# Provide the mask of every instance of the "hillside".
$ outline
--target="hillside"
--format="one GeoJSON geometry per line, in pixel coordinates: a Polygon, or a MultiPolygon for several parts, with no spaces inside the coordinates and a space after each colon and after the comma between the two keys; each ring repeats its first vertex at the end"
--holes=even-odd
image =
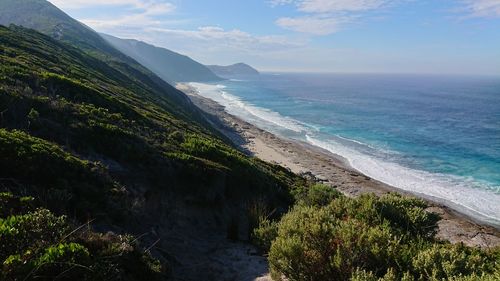
{"type": "MultiPolygon", "coordinates": [[[[298,178],[282,169],[247,157],[233,149],[197,123],[170,110],[171,106],[166,97],[122,74],[110,65],[96,59],[75,48],[33,31],[17,27],[5,28],[1,26],[0,31],[0,125],[0,173],[2,191],[15,197],[24,196],[34,197],[34,205],[48,210],[57,215],[67,214],[77,225],[90,219],[102,229],[117,229],[135,234],[147,233],[141,240],[146,241],[166,235],[167,231],[150,234],[151,227],[167,227],[178,230],[174,225],[180,224],[190,230],[200,219],[206,228],[225,233],[230,222],[245,221],[245,205],[262,197],[269,206],[287,205],[289,201],[287,191],[298,178]],[[202,215],[194,215],[186,221],[185,214],[204,210],[202,215]],[[218,223],[208,221],[206,216],[218,219],[218,223]]],[[[21,254],[28,246],[20,245],[18,249],[11,249],[10,254],[21,254]]],[[[48,247],[60,247],[56,244],[49,244],[36,250],[41,256],[48,247]]],[[[85,240],[79,244],[91,251],[89,241],[85,240]]],[[[9,214],[17,216],[24,214],[16,209],[9,214]]],[[[75,243],[83,238],[79,236],[74,238],[75,243]]]]}
{"type": "Polygon", "coordinates": [[[252,75],[258,75],[259,73],[257,70],[250,66],[246,64],[242,63],[238,63],[236,64],[230,65],[228,66],[210,65],[207,66],[211,71],[220,76],[236,76],[241,75],[239,76],[252,75]]]}
{"type": "Polygon", "coordinates": [[[87,50],[99,49],[103,52],[115,55],[122,55],[108,44],[96,33],[91,29],[80,23],[63,12],[46,0],[2,0],[0,3],[0,25],[7,26],[11,24],[21,25],[28,28],[32,28],[59,40],[71,43],[87,50]]]}
{"type": "Polygon", "coordinates": [[[205,66],[195,61],[187,56],[182,55],[164,48],[160,48],[140,41],[127,39],[122,39],[104,34],[100,34],[104,39],[114,47],[137,61],[152,71],[161,78],[169,82],[205,82],[222,80],[205,66]]]}
{"type": "MultiPolygon", "coordinates": [[[[257,203],[271,209],[285,210],[292,201],[289,189],[304,180],[279,167],[247,157],[217,137],[200,112],[184,95],[146,69],[101,41],[95,41],[94,32],[90,30],[89,37],[55,36],[46,25],[33,24],[50,36],[16,26],[0,27],[0,245],[0,258],[6,266],[1,272],[0,279],[7,280],[44,275],[48,281],[61,274],[67,280],[79,275],[78,280],[110,280],[109,275],[120,276],[126,280],[167,279],[173,276],[188,276],[193,273],[188,262],[179,262],[183,256],[197,249],[177,238],[194,236],[202,241],[209,241],[209,237],[230,237],[247,239],[252,223],[249,206],[257,203]],[[79,266],[48,266],[53,263],[74,264],[79,266]]],[[[55,22],[53,14],[74,25],[74,30],[83,32],[89,30],[68,18],[46,1],[14,1],[21,6],[3,6],[0,15],[4,23],[11,11],[29,13],[31,4],[46,3],[35,17],[44,22],[55,22]]],[[[22,18],[18,17],[11,20],[21,24],[22,18]]]]}
{"type": "Polygon", "coordinates": [[[102,61],[112,66],[114,71],[105,74],[118,79],[129,79],[134,80],[140,84],[143,89],[136,89],[144,95],[149,96],[153,100],[157,100],[158,95],[166,97],[161,102],[168,106],[169,110],[177,112],[185,116],[185,118],[193,118],[198,120],[202,120],[197,109],[191,105],[189,99],[181,92],[177,90],[131,58],[125,55],[110,45],[93,30],[70,17],[46,0],[2,0],[0,3],[0,24],[7,26],[11,24],[20,25],[28,28],[32,28],[62,42],[67,43],[84,51],[89,56],[99,61],[96,65],[102,65],[102,61]]]}
{"type": "Polygon", "coordinates": [[[497,280],[500,273],[498,249],[481,250],[439,241],[434,235],[438,217],[426,211],[428,206],[423,201],[399,196],[348,198],[328,186],[316,185],[280,166],[264,162],[239,151],[213,127],[215,117],[201,111],[183,94],[131,58],[116,50],[93,31],[72,19],[46,1],[36,0],[0,1],[0,21],[34,27],[39,31],[15,25],[0,26],[0,264],[0,280],[239,280],[235,274],[249,256],[259,255],[248,244],[243,255],[232,253],[240,241],[253,241],[269,258],[271,272],[275,279],[298,280],[479,280],[497,280]]]}

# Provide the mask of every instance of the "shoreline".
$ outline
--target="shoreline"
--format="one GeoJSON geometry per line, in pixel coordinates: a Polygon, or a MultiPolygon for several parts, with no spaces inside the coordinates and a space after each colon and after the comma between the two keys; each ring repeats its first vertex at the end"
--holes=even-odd
{"type": "Polygon", "coordinates": [[[218,130],[235,144],[239,149],[247,154],[268,162],[276,163],[289,169],[293,172],[313,177],[324,183],[333,187],[348,196],[355,196],[365,193],[373,193],[377,195],[382,195],[389,192],[396,192],[402,194],[421,198],[429,203],[429,211],[439,214],[442,219],[438,222],[439,229],[436,237],[454,243],[462,242],[467,245],[488,248],[500,245],[500,229],[474,219],[422,194],[415,194],[397,188],[371,178],[350,167],[345,159],[326,150],[304,142],[282,138],[259,128],[241,119],[226,112],[224,107],[216,102],[198,95],[197,90],[186,83],[179,83],[176,87],[185,93],[195,105],[207,114],[209,120],[218,130]]]}

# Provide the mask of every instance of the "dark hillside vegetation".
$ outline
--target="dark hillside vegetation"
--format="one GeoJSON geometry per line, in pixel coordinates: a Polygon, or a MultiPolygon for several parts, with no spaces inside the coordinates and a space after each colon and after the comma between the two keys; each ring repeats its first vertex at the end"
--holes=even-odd
{"type": "MultiPolygon", "coordinates": [[[[264,202],[268,209],[285,208],[293,200],[289,193],[291,186],[304,183],[302,179],[281,168],[245,156],[214,135],[209,127],[202,127],[201,115],[188,103],[178,104],[162,93],[162,84],[148,83],[124,74],[112,64],[101,60],[84,51],[29,29],[13,26],[0,28],[0,186],[6,205],[1,207],[3,231],[8,231],[0,235],[0,244],[8,247],[2,249],[1,257],[4,264],[3,278],[14,280],[44,276],[49,280],[55,276],[67,278],[80,274],[88,275],[88,280],[110,280],[103,277],[109,269],[131,280],[141,280],[140,270],[166,278],[169,267],[165,259],[161,265],[139,250],[138,241],[125,233],[140,234],[147,232],[162,219],[162,214],[172,212],[171,207],[157,203],[162,197],[187,209],[207,208],[218,218],[219,224],[213,228],[222,232],[234,222],[234,213],[244,213],[245,204],[254,201],[264,202]],[[118,234],[99,234],[86,227],[85,232],[72,230],[88,221],[102,230],[118,230],[118,234]],[[120,260],[110,260],[110,267],[101,268],[100,257],[120,255],[120,260]],[[127,271],[129,261],[142,269],[132,272],[127,271]],[[29,208],[23,205],[27,199],[22,198],[29,198],[29,208]],[[54,266],[61,261],[66,266],[54,266]],[[27,238],[19,236],[22,231],[27,238]]],[[[169,223],[175,223],[176,218],[171,216],[169,223]]]]}
{"type": "MultiPolygon", "coordinates": [[[[184,119],[202,121],[198,111],[184,94],[177,90],[131,58],[125,55],[113,47],[94,31],[66,14],[46,0],[1,0],[0,5],[0,24],[7,26],[12,24],[34,29],[55,39],[60,42],[67,43],[83,52],[86,56],[82,57],[77,53],[72,54],[81,61],[75,65],[75,60],[70,60],[65,64],[66,68],[59,67],[61,71],[71,71],[74,75],[78,73],[79,67],[82,62],[87,66],[91,65],[94,69],[94,74],[98,74],[117,83],[126,84],[131,80],[137,83],[130,84],[128,90],[144,98],[148,98],[150,102],[160,103],[171,113],[175,112],[179,115],[186,115],[184,119]],[[165,97],[160,99],[157,97],[165,97]]],[[[45,55],[45,59],[53,63],[57,60],[58,53],[44,53],[37,49],[45,55]]],[[[124,103],[130,100],[123,100],[124,103]]]]}
{"type": "Polygon", "coordinates": [[[74,19],[63,13],[55,6],[45,0],[2,0],[0,3],[0,12],[1,10],[0,24],[5,25],[15,24],[30,28],[36,29],[41,32],[63,41],[74,43],[83,49],[99,49],[116,54],[117,52],[111,48],[101,39],[97,35],[93,30],[84,26],[74,19]]]}
{"type": "Polygon", "coordinates": [[[1,280],[161,280],[169,270],[142,250],[136,239],[129,235],[102,234],[96,233],[85,227],[76,225],[65,216],[58,216],[44,208],[38,207],[33,197],[21,197],[15,196],[11,193],[0,193],[0,241],[0,258],[2,262],[1,280]]]}

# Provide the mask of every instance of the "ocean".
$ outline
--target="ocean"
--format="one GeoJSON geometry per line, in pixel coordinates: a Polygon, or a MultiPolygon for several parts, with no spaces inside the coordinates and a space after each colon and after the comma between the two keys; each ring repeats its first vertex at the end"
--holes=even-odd
{"type": "Polygon", "coordinates": [[[238,77],[214,84],[191,83],[200,94],[225,106],[228,113],[235,115],[261,128],[283,137],[304,141],[344,157],[353,168],[366,175],[395,187],[444,204],[481,221],[500,226],[500,77],[367,74],[309,74],[265,73],[258,76],[238,77]]]}

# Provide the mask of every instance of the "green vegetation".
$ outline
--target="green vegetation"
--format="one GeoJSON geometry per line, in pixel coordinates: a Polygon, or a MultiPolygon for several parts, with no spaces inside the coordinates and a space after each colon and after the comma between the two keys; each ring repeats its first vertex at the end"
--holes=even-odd
{"type": "Polygon", "coordinates": [[[79,216],[105,207],[106,203],[105,199],[101,194],[109,193],[118,186],[110,179],[102,165],[80,159],[64,151],[58,146],[38,138],[33,137],[21,131],[8,131],[0,128],[0,154],[3,158],[0,162],[0,178],[8,178],[13,180],[16,185],[20,185],[14,179],[24,180],[24,184],[31,184],[46,187],[42,190],[33,187],[28,193],[44,201],[47,206],[52,206],[53,211],[73,213],[79,216]]]}
{"type": "MultiPolygon", "coordinates": [[[[78,186],[85,184],[91,186],[87,190],[97,189],[102,193],[121,187],[128,179],[119,181],[107,172],[106,164],[114,162],[116,169],[127,171],[130,177],[142,178],[144,183],[154,187],[168,174],[173,180],[168,189],[183,192],[210,192],[210,182],[215,177],[226,177],[226,195],[243,197],[249,194],[275,192],[279,198],[287,200],[287,187],[299,178],[279,167],[248,158],[222,141],[194,118],[186,118],[190,114],[198,117],[197,109],[189,107],[177,110],[168,96],[158,93],[142,82],[124,75],[112,66],[95,59],[85,53],[35,32],[17,27],[10,28],[0,28],[0,42],[2,46],[0,76],[0,91],[1,127],[8,129],[1,132],[5,159],[2,163],[2,177],[13,177],[24,180],[30,178],[29,184],[41,185],[46,188],[70,187],[74,190],[84,190],[78,186]],[[53,161],[48,165],[43,165],[45,161],[53,161]],[[53,169],[48,171],[41,168],[53,169]]],[[[156,86],[160,92],[162,85],[156,86]]]]}
{"type": "MultiPolygon", "coordinates": [[[[294,201],[290,193],[292,186],[304,184],[304,180],[281,167],[250,158],[230,146],[206,124],[200,112],[180,93],[148,72],[143,72],[96,48],[80,49],[34,31],[14,26],[0,27],[0,191],[11,195],[1,198],[2,232],[0,243],[3,247],[0,254],[1,272],[7,280],[67,278],[83,276],[89,280],[109,280],[121,275],[128,280],[143,280],[144,275],[167,278],[170,265],[164,260],[160,263],[146,255],[129,232],[138,235],[151,230],[150,226],[140,222],[147,212],[150,218],[167,212],[152,194],[183,202],[186,208],[202,208],[208,206],[215,212],[245,213],[250,202],[261,201],[266,210],[285,209],[294,201]],[[103,229],[120,228],[123,235],[93,233],[91,225],[84,231],[71,232],[89,220],[103,229]]],[[[234,217],[226,231],[236,230],[234,238],[239,239],[238,230],[247,229],[245,217],[234,217]]],[[[222,221],[222,229],[229,225],[231,221],[222,221]]]]}
{"type": "Polygon", "coordinates": [[[70,280],[76,278],[80,280],[108,280],[112,279],[139,280],[158,280],[162,275],[161,266],[150,257],[149,253],[143,253],[139,245],[130,237],[110,234],[104,235],[95,233],[86,228],[78,227],[70,223],[65,216],[57,216],[48,210],[34,207],[33,198],[17,197],[9,193],[0,193],[0,210],[9,210],[10,214],[2,213],[0,217],[0,258],[3,262],[0,276],[0,280],[70,280]]]}
{"type": "Polygon", "coordinates": [[[283,276],[292,281],[311,280],[354,280],[358,281],[385,280],[493,280],[499,276],[500,264],[500,249],[483,250],[437,241],[434,237],[438,217],[425,211],[426,205],[422,200],[390,194],[378,198],[373,195],[364,195],[357,198],[347,198],[332,191],[328,197],[327,187],[313,186],[309,191],[300,193],[298,204],[287,214],[278,221],[272,222],[266,219],[261,221],[261,226],[254,231],[254,238],[264,250],[269,249],[269,262],[274,280],[281,280],[283,276]],[[321,198],[332,198],[328,204],[321,198]]]}
{"type": "Polygon", "coordinates": [[[0,1],[0,23],[19,23],[36,28],[44,34],[17,26],[0,28],[0,280],[166,280],[175,266],[175,252],[154,247],[163,237],[154,242],[147,239],[147,249],[140,245],[144,233],[159,232],[164,221],[179,219],[174,213],[200,213],[213,218],[229,239],[239,239],[244,231],[252,232],[255,243],[268,253],[273,276],[278,281],[283,276],[290,280],[499,280],[499,249],[482,250],[440,242],[435,239],[437,217],[427,212],[423,201],[390,194],[381,198],[366,195],[356,199],[346,197],[331,188],[313,184],[281,167],[248,157],[235,149],[208,125],[200,111],[191,104],[187,97],[131,59],[115,50],[94,32],[66,15],[44,0],[0,1]]]}

